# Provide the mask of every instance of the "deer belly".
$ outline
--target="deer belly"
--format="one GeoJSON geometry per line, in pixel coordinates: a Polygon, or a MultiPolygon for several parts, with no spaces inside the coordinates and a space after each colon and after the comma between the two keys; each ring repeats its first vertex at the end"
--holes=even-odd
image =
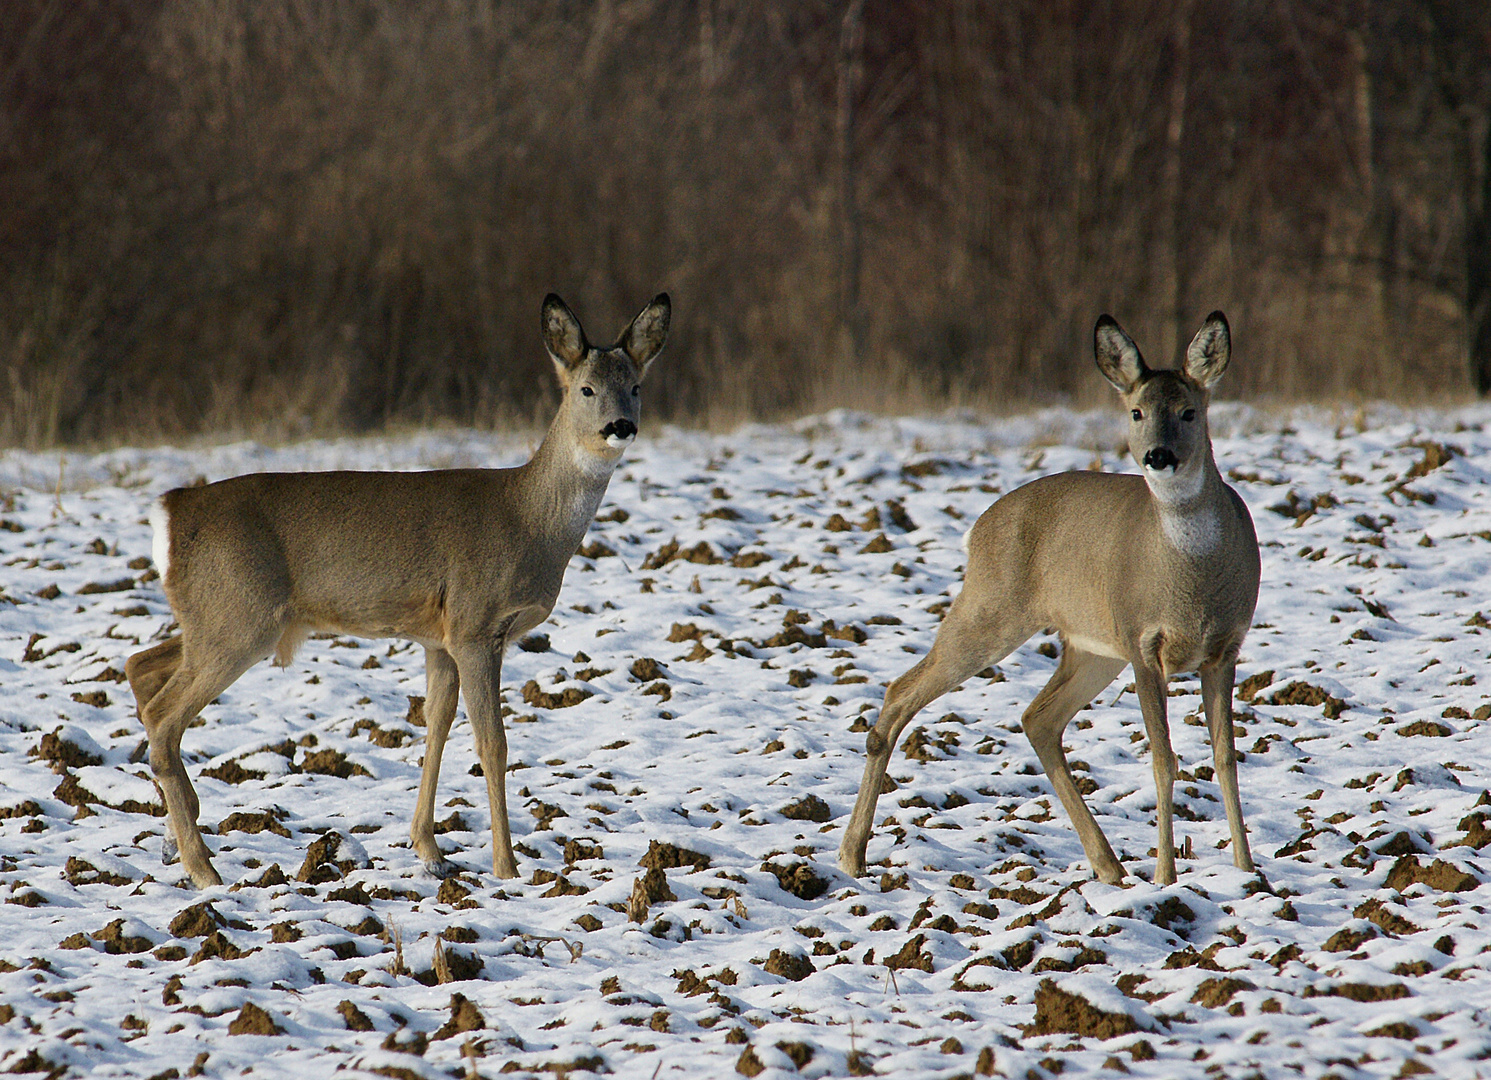
{"type": "Polygon", "coordinates": [[[1065,639],[1066,645],[1071,648],[1094,655],[1123,660],[1130,659],[1117,645],[1100,639],[1077,634],[1066,634],[1065,639]]]}

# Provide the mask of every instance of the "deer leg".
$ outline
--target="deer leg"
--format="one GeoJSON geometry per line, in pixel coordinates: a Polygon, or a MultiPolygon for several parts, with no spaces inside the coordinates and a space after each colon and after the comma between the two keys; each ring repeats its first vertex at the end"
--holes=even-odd
{"type": "Polygon", "coordinates": [[[1088,703],[1126,667],[1126,661],[1082,652],[1064,644],[1061,660],[1053,677],[1032,702],[1022,717],[1022,726],[1079,837],[1090,865],[1099,880],[1113,885],[1122,880],[1124,870],[1077,788],[1062,746],[1062,733],[1076,711],[1088,703]]]}
{"type": "Polygon", "coordinates": [[[460,688],[465,697],[477,752],[486,779],[493,836],[493,871],[498,878],[516,878],[518,873],[511,841],[505,787],[507,756],[507,741],[501,717],[499,690],[502,641],[472,643],[452,652],[459,674],[460,688]]]}
{"type": "Polygon", "coordinates": [[[1202,669],[1200,673],[1204,705],[1212,748],[1217,782],[1221,788],[1232,841],[1235,867],[1252,873],[1255,869],[1251,855],[1241,809],[1236,770],[1235,736],[1232,712],[1232,699],[1236,664],[1229,662],[1202,669]]]}
{"type": "Polygon", "coordinates": [[[1034,631],[1000,633],[986,629],[992,624],[964,613],[956,603],[941,626],[930,653],[888,687],[878,721],[866,737],[867,760],[856,802],[839,848],[839,866],[853,877],[865,873],[865,854],[873,822],[873,816],[891,754],[903,729],[923,707],[958,685],[981,668],[1004,657],[1034,631]]]}
{"type": "Polygon", "coordinates": [[[1152,670],[1140,663],[1134,666],[1136,690],[1140,702],[1150,746],[1157,798],[1157,858],[1154,882],[1160,885],[1173,884],[1176,880],[1175,856],[1173,840],[1173,788],[1176,771],[1176,762],[1169,736],[1167,713],[1166,679],[1163,673],[1152,670]]]}
{"type": "Polygon", "coordinates": [[[142,716],[145,708],[175,672],[181,662],[182,642],[181,635],[177,634],[147,649],[130,656],[125,665],[126,676],[136,700],[138,713],[142,716]]]}
{"type": "Polygon", "coordinates": [[[186,872],[199,888],[223,883],[210,862],[210,853],[201,836],[197,821],[200,810],[199,800],[181,760],[180,745],[185,729],[202,709],[242,675],[268,648],[267,641],[263,650],[251,652],[247,657],[227,653],[209,654],[209,662],[198,667],[190,650],[182,649],[179,665],[140,712],[148,737],[151,768],[165,800],[169,826],[186,872]]]}
{"type": "Polygon", "coordinates": [[[420,788],[411,825],[411,839],[414,850],[422,860],[427,871],[439,878],[453,871],[435,841],[433,828],[436,793],[444,746],[456,712],[460,682],[458,668],[450,653],[441,648],[426,647],[427,692],[424,710],[426,728],[425,751],[420,788]]]}

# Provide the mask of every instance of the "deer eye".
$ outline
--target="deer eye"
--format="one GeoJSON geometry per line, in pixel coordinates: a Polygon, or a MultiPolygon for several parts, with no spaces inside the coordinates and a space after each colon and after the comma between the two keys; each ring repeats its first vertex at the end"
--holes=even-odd
{"type": "Polygon", "coordinates": [[[1189,423],[1195,420],[1196,412],[1194,408],[1187,408],[1182,412],[1181,417],[1182,421],[1189,423]]]}
{"type": "Polygon", "coordinates": [[[588,397],[594,396],[594,390],[589,386],[582,386],[581,391],[582,395],[588,397]]]}
{"type": "Polygon", "coordinates": [[[1141,410],[1136,408],[1136,409],[1131,410],[1131,419],[1136,422],[1142,421],[1143,415],[1141,410]]]}
{"type": "Polygon", "coordinates": [[[631,392],[634,397],[639,396],[640,386],[635,384],[632,388],[631,392]]]}

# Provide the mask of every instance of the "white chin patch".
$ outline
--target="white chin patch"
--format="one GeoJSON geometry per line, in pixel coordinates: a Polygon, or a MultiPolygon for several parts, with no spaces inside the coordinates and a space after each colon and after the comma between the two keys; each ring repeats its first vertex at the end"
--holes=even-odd
{"type": "Polygon", "coordinates": [[[606,437],[606,441],[607,445],[615,449],[620,449],[628,446],[634,441],[635,436],[624,437],[613,434],[606,437]]]}
{"type": "Polygon", "coordinates": [[[1152,493],[1163,504],[1183,503],[1195,498],[1200,492],[1205,480],[1205,473],[1200,468],[1193,468],[1183,473],[1178,468],[1170,467],[1160,469],[1144,466],[1144,475],[1152,493]]]}

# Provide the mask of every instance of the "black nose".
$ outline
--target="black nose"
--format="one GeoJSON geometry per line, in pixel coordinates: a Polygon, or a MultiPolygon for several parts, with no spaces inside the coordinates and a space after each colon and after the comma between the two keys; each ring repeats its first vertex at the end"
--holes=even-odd
{"type": "Polygon", "coordinates": [[[1178,467],[1178,459],[1172,451],[1165,447],[1155,447],[1147,452],[1143,459],[1143,465],[1150,469],[1162,470],[1167,468],[1174,469],[1178,467]]]}
{"type": "Polygon", "coordinates": [[[601,432],[603,437],[615,436],[624,439],[633,438],[637,433],[637,428],[634,422],[624,417],[611,422],[604,427],[601,432]]]}

